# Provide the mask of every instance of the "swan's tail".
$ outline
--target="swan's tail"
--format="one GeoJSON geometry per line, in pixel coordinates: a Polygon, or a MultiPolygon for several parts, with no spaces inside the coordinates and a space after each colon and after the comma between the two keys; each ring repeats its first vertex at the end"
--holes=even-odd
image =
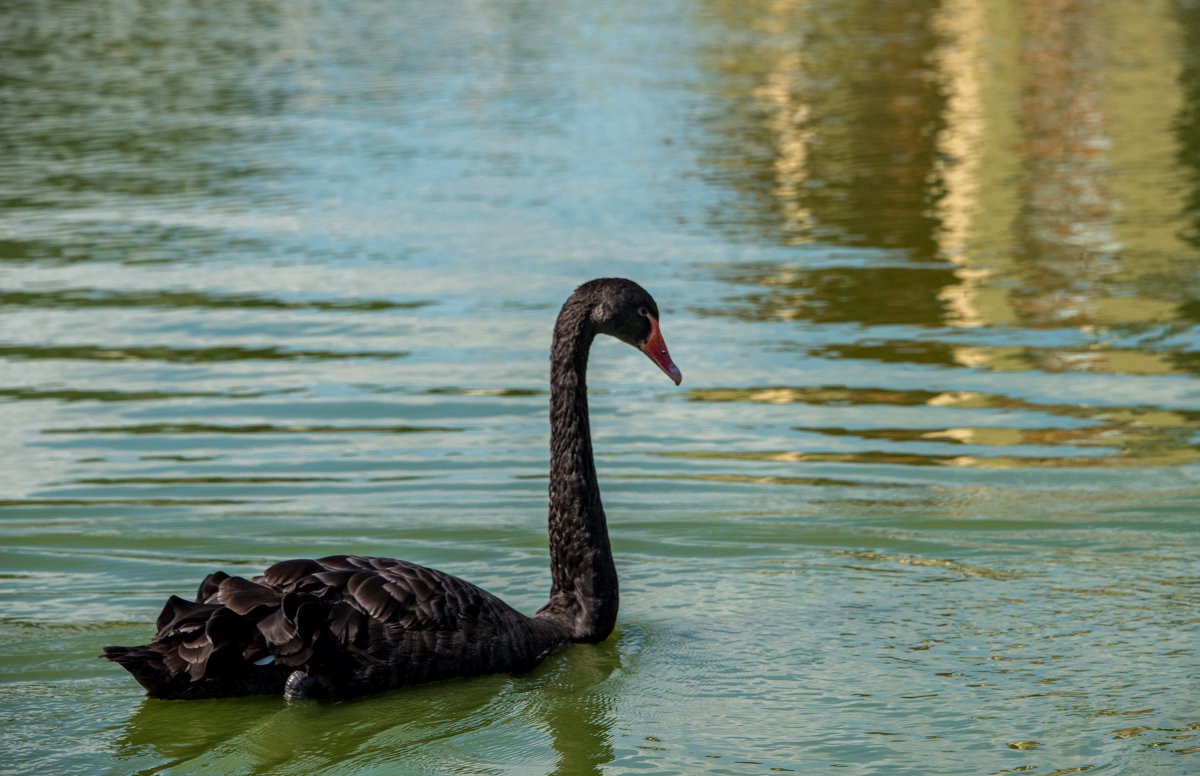
{"type": "Polygon", "coordinates": [[[160,650],[156,649],[154,644],[140,646],[105,646],[103,657],[120,665],[127,670],[152,698],[179,698],[190,682],[187,675],[172,674],[165,664],[164,657],[160,650]]]}
{"type": "Polygon", "coordinates": [[[106,646],[102,656],[126,668],[152,698],[187,699],[282,693],[290,673],[325,663],[326,652],[337,651],[337,644],[328,632],[331,606],[309,594],[289,593],[218,572],[203,581],[195,603],[172,595],[157,620],[159,631],[148,645],[130,647],[106,646]]]}

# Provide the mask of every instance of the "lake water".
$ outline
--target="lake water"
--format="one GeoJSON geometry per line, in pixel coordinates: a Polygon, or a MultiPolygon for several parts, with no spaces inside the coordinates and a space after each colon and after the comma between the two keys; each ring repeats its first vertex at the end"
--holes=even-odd
{"type": "Polygon", "coordinates": [[[0,13],[0,720],[0,774],[933,774],[1200,774],[1200,6],[1194,0],[869,2],[836,0],[493,3],[51,0],[8,3],[0,13]],[[144,643],[163,600],[217,569],[249,575],[280,559],[344,552],[397,556],[458,574],[533,612],[546,597],[547,355],[553,316],[576,284],[605,274],[634,277],[659,299],[664,334],[685,379],[677,389],[642,356],[613,341],[597,344],[589,377],[597,459],[623,590],[618,630],[606,643],[563,650],[531,674],[449,682],[342,703],[287,706],[277,697],[181,703],[149,700],[124,671],[96,657],[103,645],[144,643]]]}

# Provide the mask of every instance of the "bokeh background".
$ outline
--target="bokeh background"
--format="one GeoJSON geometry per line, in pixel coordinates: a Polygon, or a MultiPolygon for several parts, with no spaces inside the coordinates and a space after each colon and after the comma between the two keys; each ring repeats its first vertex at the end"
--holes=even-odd
{"type": "Polygon", "coordinates": [[[0,774],[997,774],[1200,773],[1200,5],[1194,0],[668,0],[656,1],[8,0],[0,15],[0,774]],[[143,643],[166,596],[190,593],[209,570],[249,574],[283,558],[346,552],[393,555],[458,573],[531,612],[546,598],[547,351],[556,308],[578,283],[605,274],[633,277],[655,294],[684,384],[677,390],[642,356],[614,342],[592,351],[592,415],[600,474],[624,591],[618,631],[607,643],[564,650],[531,674],[457,681],[340,704],[287,706],[273,697],[187,703],[150,701],[122,670],[95,658],[104,644],[143,643]]]}

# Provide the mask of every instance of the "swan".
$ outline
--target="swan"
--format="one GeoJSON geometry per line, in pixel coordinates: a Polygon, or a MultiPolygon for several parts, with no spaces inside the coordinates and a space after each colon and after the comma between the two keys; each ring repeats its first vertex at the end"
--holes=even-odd
{"type": "Polygon", "coordinates": [[[487,591],[450,574],[402,560],[344,555],[282,561],[251,580],[216,570],[201,582],[194,602],[172,595],[157,619],[158,634],[146,646],[105,646],[103,656],[128,670],[151,697],[179,700],[278,693],[288,700],[308,698],[344,699],[437,680],[499,672],[524,673],[570,642],[601,642],[613,631],[618,609],[618,581],[598,485],[591,442],[585,376],[590,347],[596,334],[607,334],[640,349],[678,385],[683,377],[670,356],[658,325],[659,311],[654,299],[640,285],[623,278],[602,278],[580,285],[563,305],[555,323],[551,353],[550,391],[551,455],[549,486],[548,536],[552,583],[548,602],[529,617],[487,591]]]}

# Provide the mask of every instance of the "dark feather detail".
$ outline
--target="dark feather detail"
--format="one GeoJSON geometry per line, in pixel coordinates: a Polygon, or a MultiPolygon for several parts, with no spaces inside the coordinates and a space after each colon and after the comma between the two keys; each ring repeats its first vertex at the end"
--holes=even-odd
{"type": "Polygon", "coordinates": [[[253,693],[283,694],[288,677],[297,669],[312,680],[306,690],[307,697],[348,697],[451,677],[504,671],[524,672],[568,640],[560,629],[521,614],[490,593],[450,575],[403,561],[352,556],[332,556],[318,560],[284,561],[252,580],[224,574],[216,585],[210,577],[202,583],[198,594],[208,593],[206,599],[189,602],[172,596],[159,618],[160,630],[150,645],[138,648],[108,648],[105,655],[128,668],[153,697],[194,698],[253,693]]]}

